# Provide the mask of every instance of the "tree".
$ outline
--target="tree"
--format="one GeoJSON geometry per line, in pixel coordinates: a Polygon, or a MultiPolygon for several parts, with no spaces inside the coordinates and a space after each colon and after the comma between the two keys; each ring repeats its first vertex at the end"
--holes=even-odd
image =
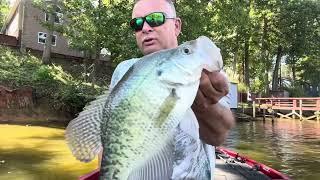
{"type": "Polygon", "coordinates": [[[47,35],[43,53],[42,60],[44,64],[50,64],[51,52],[51,47],[53,39],[53,33],[54,29],[53,29],[55,21],[57,8],[58,0],[52,0],[51,2],[47,1],[44,1],[50,4],[47,6],[49,10],[50,11],[46,12],[48,17],[48,26],[49,26],[47,35]]]}
{"type": "Polygon", "coordinates": [[[312,56],[310,57],[306,57],[301,60],[297,65],[297,70],[301,73],[300,76],[301,78],[300,83],[303,85],[305,85],[305,89],[308,91],[311,96],[320,96],[320,71],[320,61],[319,56],[315,57],[316,56],[312,56]]]}
{"type": "Polygon", "coordinates": [[[42,58],[42,62],[45,64],[50,64],[51,62],[51,48],[53,40],[53,35],[54,31],[58,31],[60,26],[60,29],[62,25],[59,25],[55,23],[56,19],[61,17],[58,17],[58,12],[60,12],[59,4],[59,0],[50,0],[44,1],[38,0],[34,0],[33,3],[34,6],[42,10],[46,15],[46,21],[40,21],[39,23],[48,30],[46,36],[46,38],[43,50],[42,58]]]}
{"type": "Polygon", "coordinates": [[[256,41],[254,34],[256,34],[257,24],[254,19],[254,7],[253,1],[215,1],[212,3],[213,7],[214,15],[212,19],[213,25],[213,34],[219,43],[223,53],[223,56],[227,65],[231,63],[233,68],[233,72],[237,72],[238,76],[240,82],[244,82],[249,88],[250,84],[250,70],[251,59],[253,49],[252,47],[256,41]],[[235,69],[238,65],[238,70],[235,69]]]}
{"type": "Polygon", "coordinates": [[[114,65],[128,58],[140,55],[137,50],[133,33],[129,26],[129,21],[131,18],[131,14],[133,3],[133,1],[99,1],[101,6],[97,6],[89,0],[65,0],[65,9],[68,20],[68,25],[65,29],[64,34],[69,38],[71,46],[77,49],[86,50],[91,54],[95,54],[105,47],[111,54],[111,58],[114,65]]]}
{"type": "MultiPolygon", "coordinates": [[[[220,0],[212,1],[201,1],[178,0],[175,2],[177,11],[183,22],[183,29],[179,38],[180,42],[191,40],[203,35],[207,36],[214,40],[221,50],[226,65],[232,68],[233,76],[238,78],[239,82],[245,83],[253,92],[268,92],[270,78],[274,90],[278,90],[281,59],[287,57],[286,63],[291,64],[294,80],[296,76],[301,79],[302,68],[308,62],[312,62],[315,57],[319,57],[319,2],[314,0],[297,0],[293,1],[287,0],[282,1],[270,0],[224,1],[220,0]],[[273,70],[272,79],[267,75],[273,70]],[[304,64],[299,62],[305,60],[304,64]]],[[[94,1],[86,0],[63,0],[64,21],[69,25],[58,28],[54,25],[54,30],[61,32],[69,39],[70,45],[74,48],[84,52],[88,59],[95,58],[96,60],[94,64],[98,64],[98,56],[102,48],[106,48],[111,54],[111,59],[114,66],[124,60],[141,55],[136,45],[132,30],[129,25],[133,5],[133,1],[115,0],[98,0],[94,1]]]]}
{"type": "Polygon", "coordinates": [[[283,37],[286,42],[286,53],[288,54],[287,63],[291,65],[292,70],[292,74],[293,84],[295,84],[297,73],[296,65],[299,60],[300,59],[306,56],[311,55],[317,51],[313,50],[319,48],[319,33],[316,33],[316,30],[319,29],[320,13],[320,2],[311,0],[304,1],[289,1],[287,5],[285,6],[280,19],[281,26],[280,26],[283,33],[283,37]]]}
{"type": "MultiPolygon", "coordinates": [[[[136,47],[133,32],[129,26],[129,21],[131,18],[131,10],[133,5],[133,1],[111,1],[101,0],[97,1],[83,0],[66,0],[64,3],[64,8],[65,20],[68,25],[63,28],[63,34],[68,38],[70,46],[85,53],[85,62],[89,62],[88,59],[95,59],[92,66],[92,70],[90,74],[92,82],[95,82],[95,75],[96,69],[99,65],[100,62],[99,57],[102,48],[104,48],[111,53],[110,58],[112,61],[112,66],[115,66],[122,61],[140,55],[136,47]]],[[[87,65],[85,65],[85,71],[87,71],[87,65]]]]}
{"type": "Polygon", "coordinates": [[[1,0],[0,3],[0,27],[2,28],[1,26],[3,25],[6,17],[9,11],[9,5],[8,1],[4,0],[1,0]]]}

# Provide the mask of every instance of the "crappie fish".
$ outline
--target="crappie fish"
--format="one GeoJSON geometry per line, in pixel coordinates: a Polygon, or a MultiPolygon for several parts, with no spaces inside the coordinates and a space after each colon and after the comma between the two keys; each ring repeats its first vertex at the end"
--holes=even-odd
{"type": "Polygon", "coordinates": [[[100,179],[107,180],[115,179],[120,180],[127,180],[133,173],[137,177],[132,179],[144,179],[151,174],[156,177],[160,170],[167,169],[166,165],[162,163],[163,154],[168,153],[169,149],[168,146],[169,142],[173,137],[175,129],[186,112],[191,106],[195,98],[199,85],[202,70],[214,71],[222,69],[223,64],[219,49],[215,45],[209,38],[202,36],[195,40],[186,42],[176,48],[157,52],[144,56],[133,65],[129,69],[109,94],[105,94],[99,97],[95,101],[91,102],[79,116],[70,122],[66,130],[66,136],[67,142],[74,156],[81,161],[87,162],[92,160],[99,152],[102,146],[103,150],[103,154],[100,172],[100,179]],[[143,171],[136,173],[143,167],[149,169],[148,171],[143,171]],[[152,158],[158,156],[160,158],[152,158]]]}

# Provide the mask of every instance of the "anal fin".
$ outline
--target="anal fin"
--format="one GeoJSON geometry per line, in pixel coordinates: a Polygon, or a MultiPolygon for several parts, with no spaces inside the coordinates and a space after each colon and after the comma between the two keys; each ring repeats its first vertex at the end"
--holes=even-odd
{"type": "Polygon", "coordinates": [[[173,143],[172,138],[167,141],[167,142],[165,146],[155,154],[140,167],[138,167],[132,171],[132,172],[129,176],[128,180],[168,180],[170,179],[172,174],[173,160],[172,158],[173,154],[174,147],[172,141],[173,143]]]}

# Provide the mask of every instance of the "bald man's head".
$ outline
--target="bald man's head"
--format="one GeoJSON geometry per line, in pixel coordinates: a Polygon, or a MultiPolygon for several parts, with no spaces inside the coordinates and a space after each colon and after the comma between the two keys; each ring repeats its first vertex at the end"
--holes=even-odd
{"type": "MultiPolygon", "coordinates": [[[[178,16],[176,14],[176,10],[174,4],[172,0],[162,0],[165,1],[169,4],[172,11],[172,14],[170,14],[174,17],[178,16]]],[[[135,0],[135,3],[134,4],[138,3],[138,2],[142,0],[135,0]]]]}
{"type": "Polygon", "coordinates": [[[144,55],[148,54],[164,49],[168,49],[177,47],[178,43],[177,38],[181,31],[181,22],[180,18],[176,17],[176,13],[173,2],[170,0],[139,0],[135,2],[132,14],[132,18],[144,18],[149,15],[153,13],[163,13],[165,18],[162,24],[155,26],[148,24],[145,19],[143,20],[142,29],[135,31],[135,35],[138,47],[144,55]]]}

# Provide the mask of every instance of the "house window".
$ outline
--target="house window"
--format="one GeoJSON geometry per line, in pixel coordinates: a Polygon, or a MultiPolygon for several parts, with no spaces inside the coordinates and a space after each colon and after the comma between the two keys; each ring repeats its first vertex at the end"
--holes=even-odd
{"type": "MultiPolygon", "coordinates": [[[[38,43],[43,44],[45,44],[46,40],[47,34],[42,32],[38,32],[38,43]]],[[[52,43],[51,42],[52,46],[56,46],[56,41],[57,37],[58,36],[54,35],[53,34],[52,43]]]]}
{"type": "MultiPolygon", "coordinates": [[[[60,8],[58,7],[56,7],[56,11],[53,13],[54,17],[54,23],[62,23],[63,21],[62,22],[63,14],[60,12],[62,12],[60,8]]],[[[45,13],[45,20],[46,22],[49,21],[49,17],[47,13],[45,13]]]]}

